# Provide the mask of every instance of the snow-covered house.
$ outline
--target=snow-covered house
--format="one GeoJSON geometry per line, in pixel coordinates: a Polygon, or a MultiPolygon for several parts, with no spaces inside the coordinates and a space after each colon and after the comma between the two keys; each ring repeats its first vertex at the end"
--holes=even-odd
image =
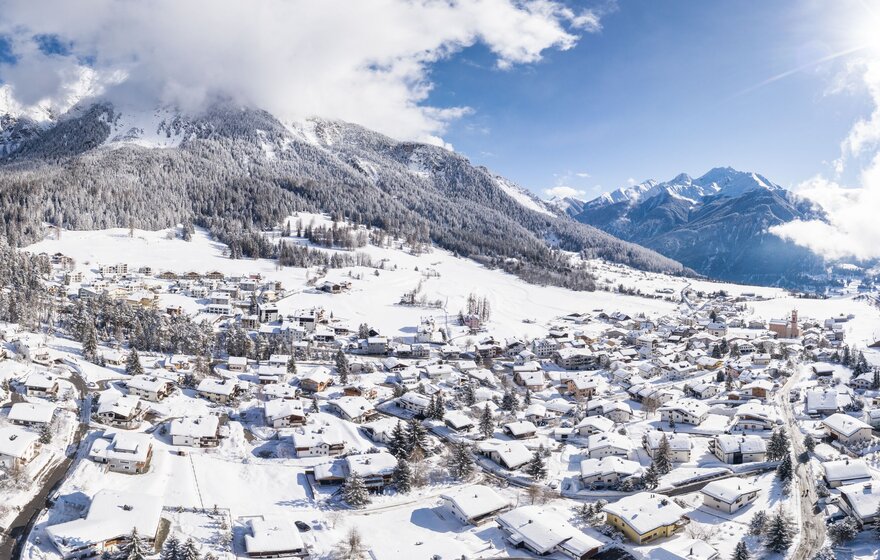
{"type": "Polygon", "coordinates": [[[145,375],[135,375],[126,381],[126,387],[129,393],[151,402],[160,402],[174,391],[174,383],[168,379],[152,375],[145,375]]]}
{"type": "Polygon", "coordinates": [[[729,478],[711,482],[702,488],[703,504],[718,510],[731,514],[735,512],[756,500],[759,494],[760,490],[756,485],[744,479],[738,478],[729,478]]]}
{"type": "Polygon", "coordinates": [[[515,439],[526,439],[534,437],[537,433],[537,427],[532,422],[526,421],[517,421],[504,424],[503,429],[504,433],[515,439]]]}
{"type": "Polygon", "coordinates": [[[304,557],[308,556],[308,550],[301,537],[298,529],[294,524],[280,517],[268,517],[262,516],[258,518],[252,518],[247,521],[247,532],[244,537],[245,552],[249,558],[271,558],[304,557]]]}
{"type": "Polygon", "coordinates": [[[292,441],[298,457],[336,456],[342,454],[345,450],[346,441],[339,431],[329,427],[322,427],[320,428],[301,428],[292,434],[292,441]]]}
{"type": "Polygon", "coordinates": [[[94,416],[97,421],[110,426],[127,429],[138,428],[148,410],[142,404],[140,397],[131,394],[123,395],[108,390],[100,395],[97,409],[94,416]]]}
{"type": "Polygon", "coordinates": [[[838,503],[843,511],[854,517],[862,527],[869,527],[877,521],[880,510],[880,488],[877,483],[862,482],[839,487],[840,499],[838,503]]]}
{"type": "Polygon", "coordinates": [[[449,428],[458,432],[464,432],[468,431],[474,427],[474,423],[470,416],[459,410],[453,410],[444,413],[443,420],[444,422],[449,428]]]}
{"type": "Polygon", "coordinates": [[[739,464],[753,462],[764,462],[766,459],[766,441],[759,436],[755,435],[738,435],[723,434],[715,436],[710,445],[716,457],[720,460],[728,464],[739,464]]]}
{"type": "Polygon", "coordinates": [[[247,371],[248,367],[248,361],[247,357],[241,356],[230,356],[227,361],[227,369],[231,372],[238,373],[242,373],[247,371]]]}
{"type": "Polygon", "coordinates": [[[602,488],[615,485],[627,478],[640,474],[643,470],[639,462],[615,456],[607,456],[600,459],[596,458],[583,459],[580,464],[580,479],[585,488],[602,488]]]}
{"type": "Polygon", "coordinates": [[[519,468],[529,462],[533,455],[526,446],[517,441],[486,440],[477,444],[477,450],[480,454],[488,457],[498,464],[510,470],[514,470],[519,468]]]}
{"type": "Polygon", "coordinates": [[[603,542],[586,534],[573,526],[564,518],[548,509],[535,505],[519,507],[498,516],[495,521],[506,536],[508,542],[519,548],[523,548],[538,556],[547,556],[555,553],[574,560],[580,560],[592,557],[604,546],[603,542]]]}
{"type": "Polygon", "coordinates": [[[668,457],[671,462],[678,463],[682,463],[690,461],[692,443],[689,436],[683,433],[668,433],[657,430],[651,430],[645,433],[643,440],[644,447],[650,457],[654,459],[664,437],[666,438],[668,445],[668,457]]]}
{"type": "Polygon", "coordinates": [[[396,399],[395,403],[398,407],[411,412],[417,415],[423,415],[427,409],[431,402],[427,396],[411,391],[405,393],[396,399]]]}
{"type": "Polygon", "coordinates": [[[59,389],[59,385],[57,379],[53,376],[45,373],[37,372],[33,372],[28,376],[24,382],[24,386],[26,391],[26,395],[30,397],[53,397],[57,396],[59,389]]]}
{"type": "Polygon", "coordinates": [[[344,396],[335,399],[330,402],[331,407],[344,419],[355,423],[362,423],[370,421],[378,415],[371,402],[365,398],[360,396],[344,396]]]}
{"type": "Polygon", "coordinates": [[[219,445],[220,433],[219,417],[212,415],[205,416],[188,416],[171,420],[169,432],[173,445],[197,447],[214,447],[219,445]]]}
{"type": "Polygon", "coordinates": [[[705,421],[708,415],[708,406],[704,403],[698,400],[692,399],[681,399],[679,400],[670,402],[658,408],[663,422],[698,425],[705,421]]]}
{"type": "Polygon", "coordinates": [[[106,432],[99,438],[95,439],[90,449],[89,456],[93,461],[107,464],[110,471],[130,474],[138,474],[146,472],[149,468],[153,453],[152,437],[148,434],[142,433],[116,432],[106,432]]]}
{"type": "Polygon", "coordinates": [[[36,403],[21,402],[17,403],[13,403],[9,410],[8,418],[12,423],[26,426],[39,427],[43,425],[50,424],[54,418],[56,410],[56,406],[48,403],[36,403]]]}
{"type": "Polygon", "coordinates": [[[633,449],[632,442],[628,437],[615,432],[608,432],[594,434],[588,437],[587,449],[587,454],[589,458],[601,458],[609,456],[616,456],[628,458],[633,449]]]}
{"type": "Polygon", "coordinates": [[[241,386],[235,381],[231,379],[221,378],[207,378],[200,381],[197,387],[197,393],[202,397],[212,402],[223,404],[229,404],[235,401],[243,391],[241,386]]]}
{"type": "Polygon", "coordinates": [[[601,433],[610,432],[614,426],[614,421],[603,416],[589,416],[584,418],[574,427],[580,436],[588,436],[601,433]]]}
{"type": "Polygon", "coordinates": [[[822,420],[821,423],[828,436],[846,445],[869,442],[872,438],[872,429],[870,425],[859,419],[842,413],[835,413],[822,420]]]}
{"type": "Polygon", "coordinates": [[[603,510],[606,514],[607,523],[623,532],[628,539],[637,544],[645,544],[659,538],[670,537],[685,525],[688,521],[684,510],[671,499],[659,494],[643,492],[624,497],[617,501],[606,505],[603,510]]]}
{"type": "Polygon", "coordinates": [[[46,534],[65,560],[77,559],[92,556],[99,556],[104,552],[115,553],[135,528],[146,545],[152,546],[156,538],[160,524],[163,504],[161,497],[157,496],[104,489],[95,495],[85,517],[46,527],[46,534]]]}
{"type": "Polygon", "coordinates": [[[494,516],[510,509],[511,505],[509,501],[501,496],[492,488],[482,485],[474,485],[441,495],[442,499],[455,518],[462,523],[477,526],[489,520],[494,516]]]}
{"type": "Polygon", "coordinates": [[[264,416],[267,425],[276,428],[284,428],[305,425],[307,418],[302,402],[295,399],[273,399],[265,403],[264,408],[264,416]]]}
{"type": "Polygon", "coordinates": [[[739,406],[736,410],[727,430],[732,433],[737,432],[773,430],[780,422],[774,408],[757,400],[753,400],[739,406]]]}
{"type": "Polygon", "coordinates": [[[40,446],[38,435],[17,426],[7,426],[0,428],[0,467],[12,472],[18,471],[26,466],[39,454],[40,446]]]}
{"type": "Polygon", "coordinates": [[[870,482],[872,481],[872,473],[865,461],[862,459],[852,459],[848,458],[839,460],[827,461],[822,462],[825,481],[828,487],[835,488],[846,485],[870,482]]]}

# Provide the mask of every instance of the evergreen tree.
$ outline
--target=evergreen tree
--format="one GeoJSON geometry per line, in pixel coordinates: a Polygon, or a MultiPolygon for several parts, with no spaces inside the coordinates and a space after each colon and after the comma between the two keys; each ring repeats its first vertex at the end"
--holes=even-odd
{"type": "Polygon", "coordinates": [[[98,347],[97,333],[93,322],[87,322],[84,326],[83,330],[82,349],[82,354],[84,359],[90,362],[94,363],[98,360],[98,355],[97,351],[98,347]]]}
{"type": "Polygon", "coordinates": [[[871,386],[872,390],[876,390],[880,389],[880,368],[876,367],[873,370],[873,376],[871,386]]]}
{"type": "Polygon", "coordinates": [[[663,475],[668,473],[672,470],[672,466],[670,458],[670,448],[667,436],[664,434],[657,449],[653,460],[653,464],[658,474],[663,475]]]}
{"type": "Polygon", "coordinates": [[[311,409],[313,413],[318,413],[320,412],[320,408],[317,397],[313,397],[312,402],[311,409]]]}
{"type": "Polygon", "coordinates": [[[749,534],[757,536],[763,535],[767,524],[767,513],[763,510],[758,510],[754,515],[749,525],[749,534]]]}
{"type": "Polygon", "coordinates": [[[784,427],[775,429],[767,445],[767,458],[772,461],[777,461],[782,459],[785,455],[789,453],[790,445],[789,439],[784,427]]]}
{"type": "Polygon", "coordinates": [[[183,544],[180,548],[179,559],[182,560],[200,560],[201,555],[195,542],[192,538],[188,538],[183,544]]]}
{"type": "Polygon", "coordinates": [[[803,441],[803,445],[807,451],[812,453],[815,449],[816,443],[814,439],[810,434],[805,434],[803,441]]]}
{"type": "Polygon", "coordinates": [[[432,417],[433,419],[442,421],[444,417],[445,413],[446,405],[442,393],[438,392],[436,396],[434,415],[432,417]]]}
{"type": "Polygon", "coordinates": [[[462,400],[465,406],[472,407],[476,402],[476,398],[474,386],[471,382],[467,382],[462,391],[462,400]]]}
{"type": "Polygon", "coordinates": [[[127,374],[132,376],[137,375],[143,374],[143,369],[137,350],[133,347],[132,347],[126,361],[126,366],[125,370],[127,374]]]}
{"type": "Polygon", "coordinates": [[[745,540],[740,540],[735,547],[733,555],[731,560],[750,560],[750,554],[745,540]]]}
{"type": "Polygon", "coordinates": [[[832,542],[837,546],[843,545],[855,538],[859,531],[859,527],[857,523],[850,515],[844,518],[831,524],[828,528],[828,535],[832,542]]]}
{"type": "Polygon", "coordinates": [[[794,534],[794,527],[789,515],[780,508],[768,521],[765,533],[765,545],[770,551],[779,553],[788,549],[792,542],[794,534]]]}
{"type": "Polygon", "coordinates": [[[343,484],[342,490],[343,498],[348,505],[356,508],[360,508],[368,504],[370,500],[367,488],[362,478],[358,473],[355,472],[350,474],[343,484]]]}
{"type": "Polygon", "coordinates": [[[793,474],[793,467],[790,453],[785,453],[776,470],[777,478],[784,483],[791,481],[793,474]]]}
{"type": "Polygon", "coordinates": [[[532,403],[531,395],[531,391],[527,388],[524,395],[524,399],[523,401],[525,406],[530,406],[532,403]]]}
{"type": "Polygon", "coordinates": [[[407,440],[409,453],[411,454],[417,449],[421,451],[426,457],[428,454],[428,434],[426,429],[418,419],[414,418],[409,421],[407,428],[407,440]]]}
{"type": "Polygon", "coordinates": [[[659,474],[654,463],[652,463],[642,477],[641,482],[643,486],[647,489],[652,490],[656,488],[659,484],[659,474]]]}
{"type": "Polygon", "coordinates": [[[163,546],[160,558],[163,560],[180,560],[180,552],[181,544],[177,537],[173,534],[172,534],[167,537],[163,546]]]}
{"type": "Polygon", "coordinates": [[[403,457],[398,457],[397,464],[393,472],[393,480],[399,493],[408,493],[412,490],[413,482],[413,474],[409,462],[409,460],[403,457]]]}
{"type": "Polygon", "coordinates": [[[136,528],[133,528],[131,533],[127,536],[123,545],[120,549],[121,554],[120,557],[123,560],[146,560],[146,556],[151,552],[140,537],[136,528]]]}
{"type": "Polygon", "coordinates": [[[340,381],[343,385],[348,383],[348,377],[350,370],[349,363],[347,357],[343,351],[339,349],[335,358],[337,373],[339,375],[340,381]]]}
{"type": "Polygon", "coordinates": [[[509,391],[505,391],[500,406],[502,410],[509,411],[514,411],[518,408],[518,404],[516,396],[513,392],[509,391]]]}
{"type": "Polygon", "coordinates": [[[47,422],[41,425],[39,433],[39,439],[40,443],[45,444],[51,443],[53,435],[52,430],[47,422]]]}
{"type": "Polygon", "coordinates": [[[461,480],[469,478],[473,473],[475,469],[474,459],[469,445],[463,441],[459,441],[453,444],[452,452],[450,457],[449,464],[450,474],[454,477],[461,480]]]}
{"type": "Polygon", "coordinates": [[[494,433],[494,421],[490,410],[488,404],[485,404],[480,418],[479,427],[479,431],[484,439],[492,437],[494,433]]]}
{"type": "Polygon", "coordinates": [[[296,364],[295,355],[291,354],[287,362],[286,367],[287,373],[293,375],[297,373],[297,368],[296,364]]]}
{"type": "Polygon", "coordinates": [[[547,474],[547,470],[543,455],[540,451],[536,450],[533,455],[532,459],[525,466],[525,472],[535,479],[538,480],[545,478],[547,474]]]}
{"type": "Polygon", "coordinates": [[[400,458],[409,456],[411,450],[408,438],[402,422],[399,419],[392,431],[391,438],[387,445],[390,452],[396,457],[400,458]]]}

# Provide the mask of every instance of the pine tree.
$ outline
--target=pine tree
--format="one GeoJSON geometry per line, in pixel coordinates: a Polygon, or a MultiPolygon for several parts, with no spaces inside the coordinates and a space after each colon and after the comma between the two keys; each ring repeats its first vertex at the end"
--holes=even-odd
{"type": "Polygon", "coordinates": [[[92,363],[96,362],[98,355],[97,353],[98,343],[96,330],[93,322],[87,322],[84,326],[82,344],[82,354],[84,359],[92,363]]]}
{"type": "Polygon", "coordinates": [[[437,413],[436,408],[437,403],[436,402],[436,395],[431,395],[429,404],[425,410],[425,414],[426,418],[430,419],[434,419],[437,413]]]}
{"type": "Polygon", "coordinates": [[[339,349],[335,358],[337,373],[339,375],[340,381],[343,385],[348,383],[348,377],[350,370],[349,363],[347,357],[343,351],[339,349]]]}
{"type": "Polygon", "coordinates": [[[293,375],[297,373],[297,369],[295,357],[292,353],[287,362],[286,369],[288,374],[293,375]]]}
{"type": "Polygon", "coordinates": [[[121,552],[120,558],[123,560],[146,560],[146,556],[150,553],[138,533],[136,528],[133,528],[131,533],[127,537],[124,544],[121,548],[120,552],[121,552]]]}
{"type": "Polygon", "coordinates": [[[654,463],[652,463],[642,477],[641,482],[643,486],[647,489],[651,490],[656,488],[659,484],[659,474],[654,463]]]}
{"type": "Polygon", "coordinates": [[[475,465],[471,450],[468,444],[462,440],[453,444],[452,452],[450,458],[449,464],[450,474],[454,477],[461,480],[469,478],[473,473],[475,469],[475,465]]]}
{"type": "Polygon", "coordinates": [[[409,456],[411,450],[406,432],[401,421],[398,421],[392,431],[391,438],[387,445],[390,452],[396,457],[400,458],[409,456]]]}
{"type": "Polygon", "coordinates": [[[179,560],[200,560],[201,555],[195,542],[192,538],[188,538],[182,546],[180,547],[179,560]]]}
{"type": "Polygon", "coordinates": [[[143,374],[143,368],[137,351],[133,346],[126,360],[126,373],[131,376],[143,374]]]}
{"type": "Polygon", "coordinates": [[[358,473],[355,472],[350,474],[344,483],[342,488],[343,498],[347,504],[353,507],[358,508],[362,507],[368,504],[370,500],[367,488],[362,478],[358,473]]]}
{"type": "Polygon", "coordinates": [[[160,558],[163,560],[180,560],[180,553],[181,543],[174,534],[170,534],[167,538],[163,546],[160,558]]]}
{"type": "Polygon", "coordinates": [[[740,540],[735,547],[733,555],[731,560],[750,560],[750,554],[745,540],[740,540]]]}
{"type": "Polygon", "coordinates": [[[413,474],[409,462],[409,460],[403,457],[399,457],[395,468],[393,472],[393,479],[398,492],[403,493],[408,493],[412,490],[413,482],[413,474]]]}
{"type": "Polygon", "coordinates": [[[462,393],[462,400],[465,406],[472,407],[476,402],[476,398],[474,386],[471,382],[465,383],[462,393]]]}
{"type": "Polygon", "coordinates": [[[767,458],[772,461],[781,460],[785,455],[789,453],[790,445],[789,439],[784,427],[780,427],[774,431],[767,445],[767,458]]]}
{"type": "Polygon", "coordinates": [[[442,421],[444,417],[445,413],[445,409],[446,405],[442,395],[443,394],[438,392],[436,396],[436,400],[434,406],[434,414],[432,415],[432,419],[442,421]]]}
{"type": "Polygon", "coordinates": [[[426,456],[428,455],[428,434],[426,429],[418,419],[414,418],[409,421],[407,428],[407,437],[409,453],[411,453],[418,449],[426,456]]]}
{"type": "Polygon", "coordinates": [[[483,409],[479,424],[479,431],[484,439],[492,437],[494,433],[494,421],[490,410],[488,404],[486,404],[483,409]]]}
{"type": "Polygon", "coordinates": [[[816,444],[815,439],[809,434],[805,434],[803,441],[803,445],[808,452],[813,452],[815,448],[816,444]]]}
{"type": "Polygon", "coordinates": [[[855,538],[859,531],[859,527],[856,521],[850,515],[845,518],[831,524],[828,528],[828,536],[835,545],[839,546],[848,542],[855,538]]]}
{"type": "Polygon", "coordinates": [[[653,463],[658,474],[663,475],[668,473],[672,470],[672,466],[670,458],[670,448],[667,436],[664,434],[661,439],[653,460],[653,463]]]}
{"type": "Polygon", "coordinates": [[[768,521],[765,533],[765,546],[770,550],[777,553],[785,551],[792,543],[794,532],[793,524],[789,516],[780,508],[768,521]]]}
{"type": "Polygon", "coordinates": [[[519,405],[517,396],[514,392],[510,391],[505,391],[502,400],[501,405],[501,409],[507,411],[513,411],[517,410],[519,405]]]}
{"type": "Polygon", "coordinates": [[[47,444],[51,443],[53,435],[52,430],[47,422],[41,425],[39,433],[39,440],[41,444],[47,444]]]}
{"type": "Polygon", "coordinates": [[[767,513],[763,510],[758,510],[751,519],[749,526],[749,534],[757,536],[761,535],[764,533],[767,523],[767,513]]]}
{"type": "Polygon", "coordinates": [[[313,413],[318,413],[320,412],[320,408],[317,397],[316,397],[312,399],[312,402],[311,409],[313,413]]]}
{"type": "Polygon", "coordinates": [[[525,406],[530,406],[532,403],[531,395],[531,391],[528,389],[526,389],[523,402],[525,406]]]}
{"type": "Polygon", "coordinates": [[[874,391],[880,389],[880,368],[876,367],[873,370],[873,377],[871,387],[874,391]]]}
{"type": "Polygon", "coordinates": [[[785,453],[776,470],[777,478],[784,483],[788,482],[792,479],[793,473],[793,467],[790,453],[785,453]]]}
{"type": "Polygon", "coordinates": [[[533,478],[537,480],[545,478],[547,474],[547,469],[545,464],[543,455],[540,451],[536,450],[533,455],[532,459],[527,463],[524,470],[528,474],[533,478]]]}

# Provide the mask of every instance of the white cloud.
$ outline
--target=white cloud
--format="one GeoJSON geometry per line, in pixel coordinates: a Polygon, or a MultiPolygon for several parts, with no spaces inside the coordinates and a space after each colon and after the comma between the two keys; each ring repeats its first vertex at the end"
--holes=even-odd
{"type": "Polygon", "coordinates": [[[549,198],[562,198],[571,197],[579,199],[584,199],[586,196],[586,191],[582,190],[579,190],[569,186],[556,186],[554,187],[545,189],[543,192],[549,198]]]}
{"type": "Polygon", "coordinates": [[[316,115],[353,121],[401,138],[436,138],[448,123],[468,110],[462,107],[430,107],[425,104],[432,87],[430,65],[472,44],[483,43],[495,56],[498,69],[539,61],[547,49],[571,49],[583,32],[594,32],[600,28],[599,14],[589,11],[575,12],[558,0],[370,0],[153,0],[147,3],[124,0],[44,0],[0,0],[0,34],[10,37],[17,64],[0,66],[0,79],[10,85],[17,104],[49,103],[63,109],[85,59],[96,76],[92,86],[119,101],[168,104],[194,111],[221,94],[242,103],[256,105],[289,120],[316,115]],[[70,53],[47,55],[35,47],[34,35],[57,35],[70,44],[70,53]]]}
{"type": "Polygon", "coordinates": [[[880,142],[880,59],[862,59],[848,65],[845,87],[838,86],[837,90],[852,89],[854,79],[870,95],[874,106],[870,115],[857,121],[841,144],[841,156],[834,163],[834,169],[839,175],[848,166],[864,157],[868,160],[860,173],[858,186],[848,188],[836,181],[819,176],[803,183],[795,191],[817,203],[827,212],[827,223],[819,220],[792,222],[772,227],[770,232],[811,250],[827,258],[834,259],[852,257],[862,260],[880,258],[880,221],[877,217],[877,212],[880,207],[880,153],[876,150],[880,142]]]}
{"type": "Polygon", "coordinates": [[[627,183],[631,186],[633,186],[637,184],[637,180],[631,177],[627,179],[627,183]]]}

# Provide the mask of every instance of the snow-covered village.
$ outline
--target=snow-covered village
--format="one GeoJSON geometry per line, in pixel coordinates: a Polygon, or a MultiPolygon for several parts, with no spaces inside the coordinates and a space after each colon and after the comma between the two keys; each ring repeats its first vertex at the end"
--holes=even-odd
{"type": "Polygon", "coordinates": [[[264,237],[347,260],[336,267],[281,268],[266,259],[236,259],[202,230],[57,232],[25,250],[37,264],[47,297],[37,313],[21,310],[21,323],[2,325],[0,456],[3,468],[1,521],[9,531],[3,555],[17,548],[27,560],[109,558],[135,541],[147,557],[174,549],[177,558],[482,558],[521,557],[705,560],[783,555],[803,540],[819,554],[833,546],[874,551],[880,495],[880,379],[880,313],[875,296],[858,291],[831,298],[804,298],[777,288],[762,288],[653,274],[597,261],[588,263],[600,288],[589,293],[537,286],[453,255],[303,212],[264,237]],[[357,250],[328,247],[317,238],[328,232],[363,239],[357,250]]]}

